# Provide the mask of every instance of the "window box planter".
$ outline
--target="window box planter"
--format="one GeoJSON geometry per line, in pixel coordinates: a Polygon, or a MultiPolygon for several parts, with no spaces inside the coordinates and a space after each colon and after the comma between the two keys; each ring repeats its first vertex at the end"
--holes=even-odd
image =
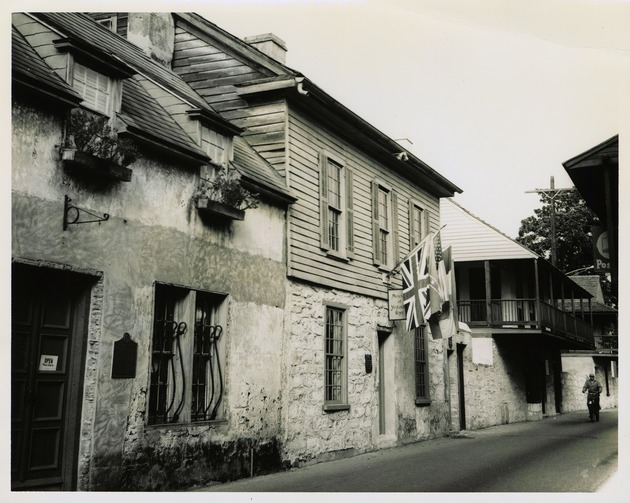
{"type": "Polygon", "coordinates": [[[196,204],[198,209],[201,213],[224,217],[225,218],[233,220],[244,220],[245,214],[245,209],[238,209],[221,202],[218,202],[208,198],[198,198],[196,204]]]}
{"type": "Polygon", "coordinates": [[[103,178],[107,178],[122,181],[131,181],[132,169],[121,166],[108,159],[103,159],[93,155],[75,149],[67,148],[62,148],[61,153],[62,163],[65,169],[75,172],[81,172],[103,178]]]}

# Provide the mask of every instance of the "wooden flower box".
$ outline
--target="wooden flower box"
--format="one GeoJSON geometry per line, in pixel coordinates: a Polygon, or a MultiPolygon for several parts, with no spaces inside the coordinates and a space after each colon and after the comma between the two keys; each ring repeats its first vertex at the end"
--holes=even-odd
{"type": "Polygon", "coordinates": [[[82,172],[86,174],[123,181],[131,181],[132,169],[118,165],[107,159],[103,159],[87,153],[75,149],[61,148],[61,157],[64,168],[77,173],[82,172]]]}
{"type": "Polygon", "coordinates": [[[245,210],[235,208],[223,203],[212,200],[208,198],[199,198],[197,201],[197,208],[200,212],[233,220],[244,220],[245,216],[245,210]]]}

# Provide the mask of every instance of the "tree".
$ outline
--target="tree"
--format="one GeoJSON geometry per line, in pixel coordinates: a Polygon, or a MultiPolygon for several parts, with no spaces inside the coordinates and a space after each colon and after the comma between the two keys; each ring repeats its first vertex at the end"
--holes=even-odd
{"type": "MultiPolygon", "coordinates": [[[[592,269],[588,270],[593,264],[592,225],[600,225],[599,220],[589,208],[576,190],[539,193],[542,207],[534,210],[535,214],[522,220],[516,241],[543,257],[550,260],[551,254],[551,216],[552,212],[551,197],[554,196],[555,210],[556,267],[565,273],[581,270],[587,274],[593,274],[592,269]]],[[[612,291],[610,282],[604,275],[600,275],[600,282],[607,305],[616,307],[617,303],[616,294],[612,291]]]]}
{"type": "MultiPolygon", "coordinates": [[[[593,265],[592,233],[591,229],[593,224],[599,224],[599,221],[576,190],[565,191],[555,193],[555,231],[557,268],[566,273],[575,270],[593,265]]],[[[516,241],[549,260],[551,253],[551,203],[553,194],[540,193],[542,207],[534,210],[535,215],[526,218],[522,221],[516,241]]]]}

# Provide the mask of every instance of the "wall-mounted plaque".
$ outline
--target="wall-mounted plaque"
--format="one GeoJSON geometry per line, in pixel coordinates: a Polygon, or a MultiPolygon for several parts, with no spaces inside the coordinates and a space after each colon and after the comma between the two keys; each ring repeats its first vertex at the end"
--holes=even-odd
{"type": "Polygon", "coordinates": [[[112,375],[112,379],[129,378],[135,378],[136,374],[137,343],[132,340],[129,333],[125,333],[122,338],[115,342],[113,352],[112,375]]]}

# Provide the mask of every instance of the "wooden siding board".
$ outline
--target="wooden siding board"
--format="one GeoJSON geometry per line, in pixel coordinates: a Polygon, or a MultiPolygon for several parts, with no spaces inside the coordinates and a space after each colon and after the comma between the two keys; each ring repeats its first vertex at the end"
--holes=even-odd
{"type": "MultiPolygon", "coordinates": [[[[387,286],[383,282],[383,272],[372,264],[371,204],[370,183],[376,177],[386,179],[398,196],[397,216],[400,239],[399,244],[401,252],[408,248],[408,218],[406,202],[411,197],[420,202],[434,215],[431,225],[436,229],[438,225],[438,201],[409,183],[400,176],[386,171],[373,161],[342,140],[319,129],[306,118],[292,110],[288,122],[288,134],[290,149],[290,184],[298,199],[290,214],[291,222],[290,259],[292,275],[332,287],[339,288],[380,298],[386,297],[387,286]],[[354,172],[353,180],[354,242],[354,258],[346,262],[329,257],[320,249],[319,216],[319,184],[318,159],[320,150],[325,150],[342,159],[354,172]]],[[[398,284],[400,280],[394,280],[394,285],[398,284]]]]}

